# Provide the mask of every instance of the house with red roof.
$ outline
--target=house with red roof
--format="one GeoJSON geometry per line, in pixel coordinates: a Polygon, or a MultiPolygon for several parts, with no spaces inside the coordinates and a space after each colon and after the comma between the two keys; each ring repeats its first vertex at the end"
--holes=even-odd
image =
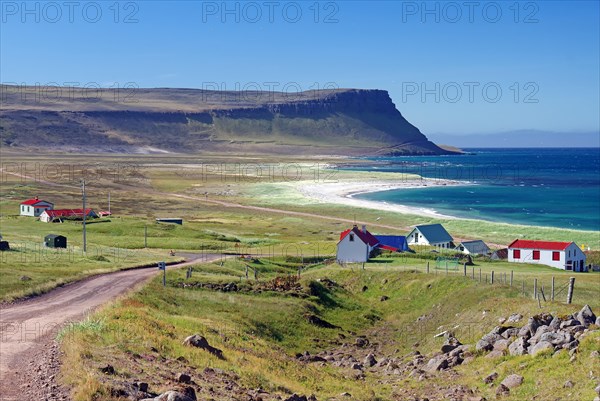
{"type": "Polygon", "coordinates": [[[337,245],[337,261],[340,263],[357,263],[366,262],[379,243],[376,237],[371,234],[366,228],[367,227],[363,225],[361,230],[355,224],[353,228],[343,231],[340,235],[340,239],[337,245]]]}
{"type": "Polygon", "coordinates": [[[542,264],[564,270],[570,270],[576,272],[587,272],[586,257],[585,253],[579,248],[575,242],[560,242],[517,239],[508,246],[508,261],[515,263],[525,263],[542,264]]]}
{"type": "MultiPolygon", "coordinates": [[[[65,220],[79,220],[83,219],[84,213],[84,209],[58,209],[54,210],[47,210],[43,212],[40,216],[40,221],[47,222],[62,222],[65,220]]],[[[85,208],[85,214],[86,218],[93,218],[98,217],[96,213],[90,208],[85,208]]]]}
{"type": "Polygon", "coordinates": [[[26,200],[20,204],[20,215],[25,216],[38,217],[46,210],[50,210],[54,208],[54,204],[47,201],[41,200],[36,196],[35,198],[26,200]]]}

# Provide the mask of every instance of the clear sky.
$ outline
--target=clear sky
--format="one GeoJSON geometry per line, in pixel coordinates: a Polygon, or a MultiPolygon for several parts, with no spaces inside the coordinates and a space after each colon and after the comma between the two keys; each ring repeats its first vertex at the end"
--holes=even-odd
{"type": "Polygon", "coordinates": [[[123,86],[132,83],[140,87],[175,87],[280,90],[294,91],[328,87],[377,88],[387,90],[401,113],[425,133],[483,133],[522,129],[561,131],[600,131],[600,34],[599,30],[600,10],[598,1],[531,1],[527,2],[477,1],[438,2],[406,1],[373,2],[351,1],[243,1],[239,2],[203,1],[81,1],[29,2],[1,0],[0,79],[2,83],[80,85],[123,86]]]}

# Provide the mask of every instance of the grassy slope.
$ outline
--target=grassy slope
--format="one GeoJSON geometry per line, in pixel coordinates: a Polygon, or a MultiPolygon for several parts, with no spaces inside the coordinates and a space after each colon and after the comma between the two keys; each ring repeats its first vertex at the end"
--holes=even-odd
{"type": "MultiPolygon", "coordinates": [[[[292,356],[297,352],[334,348],[340,332],[352,339],[350,332],[366,333],[371,340],[383,343],[388,355],[402,356],[409,353],[417,341],[421,352],[434,352],[444,340],[432,338],[437,332],[457,326],[456,334],[464,343],[472,343],[498,323],[497,318],[516,312],[528,315],[539,313],[537,302],[519,297],[517,290],[500,286],[480,285],[462,278],[430,275],[374,266],[365,271],[323,267],[310,270],[301,280],[306,288],[313,279],[326,277],[335,280],[344,287],[329,291],[321,287],[316,296],[305,299],[270,293],[223,293],[197,289],[178,289],[173,285],[184,280],[183,272],[171,272],[167,289],[162,288],[157,280],[131,297],[111,305],[93,318],[101,324],[87,328],[84,324],[63,339],[69,368],[64,371],[64,380],[75,386],[76,400],[90,400],[93,392],[97,400],[108,400],[109,387],[97,368],[110,362],[123,377],[133,376],[147,380],[154,391],[166,390],[169,386],[157,374],[161,369],[159,362],[146,366],[142,375],[129,361],[128,354],[147,354],[150,347],[157,348],[161,356],[171,360],[183,355],[192,367],[201,371],[205,366],[216,367],[237,373],[242,384],[249,388],[262,387],[270,391],[313,393],[321,400],[336,396],[345,391],[362,400],[392,400],[395,385],[413,389],[424,397],[433,384],[448,386],[446,375],[442,374],[426,382],[400,377],[394,382],[382,384],[376,375],[367,374],[364,382],[351,379],[329,366],[325,368],[298,363],[292,356]],[[193,351],[181,346],[181,340],[192,333],[201,333],[213,345],[223,350],[227,360],[221,361],[201,351],[193,351]],[[308,324],[304,316],[308,312],[317,314],[342,329],[319,329],[308,324]],[[420,315],[428,316],[424,323],[415,323],[420,315]],[[382,303],[378,299],[384,294],[391,299],[382,303]],[[360,291],[366,284],[368,291],[360,291]]],[[[593,398],[595,383],[589,375],[600,377],[600,368],[589,364],[588,354],[592,349],[600,349],[600,337],[596,334],[583,342],[579,359],[570,364],[567,352],[552,356],[488,359],[480,356],[468,365],[457,369],[459,376],[453,381],[476,389],[490,400],[495,391],[480,380],[494,370],[504,377],[512,372],[525,375],[525,384],[505,399],[514,401],[532,398],[583,400],[593,398]],[[570,378],[578,384],[572,389],[562,389],[562,383],[570,378]]],[[[243,263],[228,260],[222,268],[216,264],[196,267],[192,280],[203,282],[238,281],[243,272],[243,263]]],[[[579,306],[550,303],[543,305],[544,310],[564,314],[574,312],[579,306]]],[[[264,280],[275,275],[274,261],[263,261],[264,280]]],[[[292,262],[288,271],[294,271],[292,262]]]]}

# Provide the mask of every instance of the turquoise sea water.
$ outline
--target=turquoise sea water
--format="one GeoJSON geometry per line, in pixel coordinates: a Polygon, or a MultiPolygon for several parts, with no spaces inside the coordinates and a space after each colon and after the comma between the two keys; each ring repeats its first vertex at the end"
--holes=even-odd
{"type": "Polygon", "coordinates": [[[391,157],[369,158],[372,164],[359,170],[415,173],[425,177],[466,181],[471,185],[394,190],[358,195],[357,198],[429,208],[447,215],[511,223],[600,231],[600,148],[580,149],[547,149],[466,149],[470,155],[426,157],[391,157]]]}

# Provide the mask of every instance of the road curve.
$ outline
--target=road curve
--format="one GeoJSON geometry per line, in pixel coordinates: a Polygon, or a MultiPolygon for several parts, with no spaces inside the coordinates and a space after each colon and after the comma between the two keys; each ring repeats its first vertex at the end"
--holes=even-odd
{"type": "MultiPolygon", "coordinates": [[[[28,363],[54,339],[58,330],[66,324],[80,320],[90,311],[124,294],[158,274],[157,267],[128,270],[94,276],[56,289],[37,297],[10,305],[0,307],[0,401],[24,400],[20,389],[28,383],[23,383],[25,375],[23,373],[30,368],[28,363]]],[[[168,268],[176,268],[204,262],[209,262],[219,259],[222,255],[208,255],[204,254],[185,262],[173,265],[168,268]]]]}

